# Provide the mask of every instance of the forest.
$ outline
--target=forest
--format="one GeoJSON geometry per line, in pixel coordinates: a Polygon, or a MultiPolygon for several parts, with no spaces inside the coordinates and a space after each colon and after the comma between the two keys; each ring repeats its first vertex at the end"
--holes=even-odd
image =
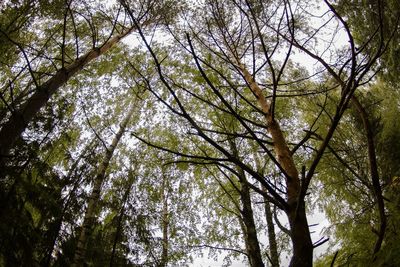
{"type": "Polygon", "coordinates": [[[7,0],[0,3],[0,266],[195,266],[199,259],[216,262],[211,266],[273,266],[309,267],[314,266],[400,266],[400,0],[117,0],[7,0]]]}

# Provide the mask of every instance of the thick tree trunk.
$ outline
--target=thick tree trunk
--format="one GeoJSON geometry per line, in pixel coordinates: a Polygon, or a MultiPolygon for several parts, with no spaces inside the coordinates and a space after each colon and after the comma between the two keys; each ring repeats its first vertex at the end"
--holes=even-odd
{"type": "Polygon", "coordinates": [[[94,181],[92,192],[88,200],[88,205],[86,210],[85,215],[80,234],[75,251],[73,263],[73,266],[84,266],[83,261],[85,257],[88,239],[92,233],[92,228],[95,222],[96,218],[96,211],[98,207],[98,203],[100,199],[101,188],[105,178],[107,169],[116,147],[125,131],[131,117],[134,111],[134,107],[132,106],[129,111],[127,115],[122,122],[118,131],[114,137],[110,146],[107,150],[102,161],[99,166],[97,174],[94,181]]]}
{"type": "Polygon", "coordinates": [[[300,193],[300,183],[299,174],[284,136],[278,122],[276,121],[271,113],[271,106],[263,94],[262,90],[244,65],[237,60],[239,68],[241,71],[250,89],[257,98],[257,100],[264,114],[269,133],[270,133],[273,141],[273,145],[277,160],[281,169],[285,172],[287,191],[287,200],[288,208],[286,211],[290,225],[291,231],[291,236],[293,247],[293,255],[290,266],[303,267],[312,266],[313,246],[307,222],[304,199],[299,199],[300,193]]]}
{"type": "Polygon", "coordinates": [[[292,267],[308,267],[312,266],[313,252],[314,248],[312,242],[307,221],[304,200],[300,200],[296,205],[291,206],[287,212],[290,226],[291,238],[293,249],[293,255],[289,266],[292,267]]]}
{"type": "Polygon", "coordinates": [[[384,237],[386,229],[387,223],[387,218],[386,218],[384,201],[379,176],[376,155],[374,140],[374,136],[371,124],[369,120],[368,115],[364,108],[355,96],[353,96],[352,100],[359,115],[363,123],[364,128],[367,139],[368,154],[369,162],[370,172],[375,200],[377,202],[380,222],[378,233],[378,237],[376,241],[374,246],[373,253],[376,254],[380,250],[384,237]]]}
{"type": "Polygon", "coordinates": [[[2,127],[0,131],[0,163],[2,162],[4,157],[7,157],[16,140],[17,140],[31,121],[39,111],[48,101],[52,95],[74,75],[92,61],[109,50],[123,38],[133,31],[135,27],[133,27],[128,30],[110,39],[100,47],[93,49],[84,55],[78,58],[70,65],[57,71],[54,76],[38,87],[35,92],[19,109],[15,110],[9,119],[2,127]]]}

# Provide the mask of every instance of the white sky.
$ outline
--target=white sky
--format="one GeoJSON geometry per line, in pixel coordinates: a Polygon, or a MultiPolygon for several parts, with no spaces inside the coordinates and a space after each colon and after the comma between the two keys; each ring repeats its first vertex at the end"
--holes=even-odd
{"type": "MultiPolygon", "coordinates": [[[[312,238],[313,242],[318,241],[322,236],[322,229],[330,224],[322,212],[316,212],[313,214],[308,216],[308,221],[310,225],[315,224],[319,225],[312,227],[311,231],[313,231],[312,238]]],[[[312,73],[320,65],[314,60],[304,53],[296,51],[296,53],[290,57],[293,61],[298,63],[312,73]]],[[[224,256],[223,251],[216,261],[207,257],[208,249],[204,249],[204,256],[196,258],[190,266],[197,267],[212,267],[221,266],[224,256]]],[[[348,43],[348,37],[341,31],[336,35],[333,44],[335,49],[342,47],[348,43]]],[[[130,46],[137,46],[142,42],[138,35],[139,34],[131,34],[122,41],[130,46]]],[[[328,242],[327,242],[314,250],[314,259],[324,252],[325,252],[328,246],[328,242]]],[[[289,265],[290,255],[281,255],[281,262],[282,266],[289,265]]],[[[157,34],[154,39],[160,42],[167,42],[169,37],[165,35],[157,34]]],[[[242,261],[233,260],[230,266],[236,267],[249,266],[242,261]]],[[[318,43],[318,49],[322,51],[328,48],[325,42],[318,43]]],[[[324,4],[320,4],[321,8],[317,13],[322,14],[328,9],[324,4]]],[[[280,219],[284,220],[283,215],[280,219]]],[[[316,18],[316,23],[319,23],[316,18]]],[[[263,237],[259,238],[263,240],[263,237]]]]}

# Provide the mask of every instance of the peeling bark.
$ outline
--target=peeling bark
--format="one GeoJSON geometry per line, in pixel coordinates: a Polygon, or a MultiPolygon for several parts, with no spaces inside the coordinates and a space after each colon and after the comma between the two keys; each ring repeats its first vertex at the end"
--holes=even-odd
{"type": "Polygon", "coordinates": [[[285,211],[287,215],[290,224],[291,236],[293,247],[293,255],[291,261],[290,266],[303,267],[312,266],[313,246],[309,231],[305,208],[305,204],[304,200],[300,195],[300,183],[299,174],[288,146],[283,133],[278,123],[271,112],[271,106],[263,94],[262,90],[244,65],[237,60],[239,68],[243,75],[250,89],[256,97],[259,104],[264,114],[269,133],[270,133],[273,141],[273,145],[277,160],[280,166],[281,171],[284,172],[286,178],[287,194],[287,201],[288,207],[285,211]]]}
{"type": "Polygon", "coordinates": [[[273,117],[270,111],[271,105],[266,99],[261,89],[252,76],[242,63],[239,66],[243,74],[245,79],[249,86],[252,92],[254,93],[261,108],[264,113],[269,133],[270,133],[273,141],[273,145],[276,156],[279,163],[286,174],[286,181],[288,188],[288,194],[287,192],[288,200],[288,204],[297,202],[297,196],[299,192],[300,187],[299,174],[292,157],[291,153],[289,149],[282,131],[279,124],[273,117]]]}

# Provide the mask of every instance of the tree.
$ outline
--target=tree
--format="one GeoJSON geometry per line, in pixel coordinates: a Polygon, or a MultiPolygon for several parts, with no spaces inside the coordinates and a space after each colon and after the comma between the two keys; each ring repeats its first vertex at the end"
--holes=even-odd
{"type": "MultiPolygon", "coordinates": [[[[391,135],[397,133],[391,128],[395,121],[389,122],[390,115],[384,112],[394,113],[398,112],[395,102],[399,101],[397,97],[387,98],[387,94],[398,94],[388,85],[380,82],[376,85],[371,87],[366,97],[361,98],[365,106],[369,107],[368,115],[371,125],[373,140],[376,145],[375,150],[377,161],[379,181],[382,185],[382,196],[385,202],[384,217],[385,228],[382,235],[382,217],[378,201],[375,195],[374,181],[370,180],[371,174],[368,170],[370,163],[370,156],[368,152],[370,148],[368,137],[364,133],[359,131],[364,122],[360,117],[358,112],[353,112],[348,115],[351,119],[345,128],[340,129],[341,134],[335,137],[332,143],[332,154],[331,163],[325,163],[332,171],[325,171],[321,178],[326,186],[321,192],[322,197],[326,196],[328,200],[320,202],[327,211],[328,218],[332,221],[331,231],[335,233],[336,238],[343,244],[338,252],[336,260],[339,264],[349,263],[357,265],[364,265],[372,261],[379,265],[393,264],[397,261],[391,257],[393,251],[398,251],[397,246],[393,245],[398,235],[391,226],[397,215],[398,211],[391,205],[397,201],[392,198],[393,187],[391,177],[395,174],[388,171],[390,162],[384,155],[392,149],[387,147],[394,139],[382,137],[387,134],[391,135]],[[343,135],[351,131],[353,136],[351,146],[344,144],[343,135]],[[334,206],[328,203],[332,201],[338,201],[337,196],[341,197],[340,203],[334,206]],[[343,184],[345,180],[346,186],[336,186],[343,184]],[[377,251],[377,244],[382,246],[377,251]],[[384,90],[386,95],[381,95],[384,90]],[[390,111],[385,109],[390,106],[390,111]],[[342,175],[336,173],[341,171],[342,175]],[[337,210],[332,212],[332,208],[337,210]],[[357,161],[353,160],[358,157],[357,161]]],[[[320,262],[332,261],[333,253],[328,253],[320,262]]]]}
{"type": "Polygon", "coordinates": [[[233,260],[241,260],[252,266],[312,266],[316,247],[330,240],[330,248],[317,264],[324,265],[396,265],[399,248],[397,223],[400,218],[398,206],[398,95],[395,77],[389,75],[399,65],[392,60],[398,49],[398,1],[270,1],[237,0],[175,1],[121,0],[107,5],[99,1],[44,1],[7,2],[0,5],[0,170],[0,265],[67,266],[71,265],[120,266],[184,266],[206,252],[220,264],[230,266],[233,260]],[[315,208],[323,209],[331,224],[321,236],[310,229],[309,218],[315,208]],[[136,102],[133,114],[127,102],[136,102]],[[290,263],[282,257],[290,255],[290,263]]]}
{"type": "Polygon", "coordinates": [[[348,19],[348,23],[353,30],[355,41],[359,47],[359,50],[367,51],[367,53],[372,53],[378,49],[382,49],[380,40],[381,36],[392,39],[392,41],[383,47],[386,51],[379,60],[379,67],[382,71],[379,72],[379,76],[384,77],[389,82],[398,82],[398,78],[395,73],[399,71],[400,66],[397,59],[400,51],[399,42],[399,33],[397,29],[400,23],[399,2],[390,0],[378,1],[355,1],[344,0],[336,2],[337,9],[348,19]],[[372,40],[367,43],[366,40],[372,40]]]}
{"type": "MultiPolygon", "coordinates": [[[[25,48],[26,44],[21,44],[3,31],[0,32],[7,41],[17,47],[25,59],[26,68],[30,75],[32,80],[28,83],[29,87],[33,86],[32,94],[30,93],[27,100],[15,102],[11,94],[10,103],[6,100],[4,103],[10,114],[1,127],[0,134],[0,154],[2,158],[9,157],[9,152],[15,142],[19,137],[41,108],[45,106],[51,96],[57,92],[70,78],[83,69],[89,63],[105,53],[126,36],[135,30],[136,26],[131,26],[121,25],[119,16],[120,12],[120,7],[112,7],[112,9],[107,11],[95,11],[101,17],[94,17],[89,12],[88,17],[92,17],[92,21],[88,20],[84,14],[81,14],[79,9],[84,9],[88,10],[89,4],[76,5],[77,10],[73,9],[72,1],[67,1],[64,7],[62,20],[60,21],[62,33],[59,34],[60,29],[59,24],[55,24],[55,32],[50,32],[50,36],[41,42],[47,43],[52,40],[53,35],[60,35],[61,51],[57,51],[60,55],[51,55],[44,66],[38,65],[37,70],[32,66],[37,66],[37,57],[41,59],[41,54],[31,58],[28,55],[29,51],[25,48]],[[78,35],[80,25],[76,25],[76,22],[88,23],[91,30],[90,38],[92,42],[83,48],[78,45],[81,43],[80,39],[87,39],[78,35]],[[111,29],[105,29],[103,25],[95,25],[102,20],[108,21],[111,25],[111,29]],[[109,12],[116,13],[115,18],[108,16],[109,12]],[[99,36],[99,33],[107,32],[106,36],[99,36]],[[81,50],[86,48],[87,52],[81,54],[81,50]],[[75,17],[81,15],[84,20],[75,18],[75,17]],[[69,23],[73,24],[73,30],[69,27],[69,23]],[[76,47],[71,46],[75,41],[76,47]],[[71,29],[71,32],[67,32],[67,29],[71,29]]],[[[140,8],[141,13],[138,14],[141,27],[146,26],[152,23],[157,23],[157,17],[154,10],[151,5],[147,6],[144,3],[140,8]]],[[[11,83],[10,86],[11,92],[13,89],[11,83]]]]}
{"type": "Polygon", "coordinates": [[[101,188],[103,184],[106,177],[106,172],[111,159],[117,146],[127,127],[136,108],[137,108],[135,104],[131,103],[131,106],[128,111],[127,114],[121,123],[118,131],[115,135],[109,147],[105,147],[104,157],[100,163],[98,167],[98,171],[94,179],[92,191],[88,200],[88,205],[85,214],[80,235],[78,240],[74,258],[74,266],[81,265],[84,260],[86,251],[87,241],[91,234],[94,224],[96,217],[96,212],[100,198],[101,188]]]}
{"type": "MultiPolygon", "coordinates": [[[[222,155],[222,159],[206,158],[216,164],[229,163],[237,165],[264,185],[269,193],[257,191],[266,196],[278,206],[284,210],[289,220],[293,251],[291,266],[312,266],[313,245],[311,240],[305,210],[305,196],[318,165],[354,93],[360,85],[370,79],[369,72],[376,61],[382,54],[384,45],[390,41],[381,34],[380,39],[381,46],[371,54],[362,54],[356,49],[352,33],[345,21],[331,4],[325,2],[329,11],[329,21],[336,20],[346,33],[350,44],[346,49],[345,58],[331,63],[312,51],[313,40],[324,26],[308,31],[301,25],[301,21],[306,19],[303,14],[294,13],[291,4],[286,2],[282,8],[272,5],[256,5],[250,2],[233,1],[228,3],[219,3],[207,0],[207,13],[195,14],[196,18],[205,18],[197,23],[198,27],[189,22],[191,34],[186,34],[186,40],[181,40],[182,52],[186,50],[193,59],[203,82],[204,89],[210,89],[221,104],[217,104],[203,98],[184,85],[182,80],[174,81],[173,76],[164,70],[160,58],[147,40],[142,30],[138,30],[154,61],[155,67],[163,84],[172,96],[174,103],[164,99],[152,87],[151,82],[145,79],[155,96],[167,106],[170,111],[186,120],[201,138],[212,145],[222,155]],[[335,89],[340,92],[331,122],[325,127],[329,129],[308,165],[308,173],[299,171],[287,138],[278,121],[285,115],[277,115],[277,98],[290,56],[295,49],[306,54],[324,67],[326,75],[335,81],[335,89]],[[260,146],[280,171],[286,183],[284,197],[250,166],[231,153],[213,137],[208,134],[210,130],[188,110],[182,93],[186,93],[206,105],[210,105],[236,118],[247,132],[260,146]],[[249,119],[234,110],[235,103],[229,102],[228,93],[239,95],[241,100],[264,118],[263,124],[269,134],[272,141],[273,154],[258,137],[255,130],[249,126],[249,119]],[[240,87],[239,80],[255,97],[258,108],[245,96],[240,87]],[[267,99],[260,83],[271,84],[271,99],[267,99]],[[279,49],[286,54],[282,61],[273,60],[274,52],[279,49]],[[269,76],[263,76],[260,71],[264,67],[269,76]],[[266,59],[259,63],[258,55],[262,56],[266,59]],[[224,70],[218,68],[221,64],[227,66],[224,70]],[[195,41],[201,49],[195,48],[195,41]],[[268,39],[271,34],[276,37],[268,39]],[[226,69],[231,71],[226,74],[226,69]],[[229,88],[223,91],[223,87],[229,88]],[[182,44],[186,41],[187,45],[182,44]]],[[[223,166],[232,172],[236,172],[231,167],[223,166]]],[[[136,18],[131,13],[131,18],[135,24],[136,18]]],[[[178,155],[192,157],[176,151],[178,155]]],[[[313,124],[308,128],[313,132],[313,124]]],[[[175,38],[180,38],[176,33],[175,38]]]]}

